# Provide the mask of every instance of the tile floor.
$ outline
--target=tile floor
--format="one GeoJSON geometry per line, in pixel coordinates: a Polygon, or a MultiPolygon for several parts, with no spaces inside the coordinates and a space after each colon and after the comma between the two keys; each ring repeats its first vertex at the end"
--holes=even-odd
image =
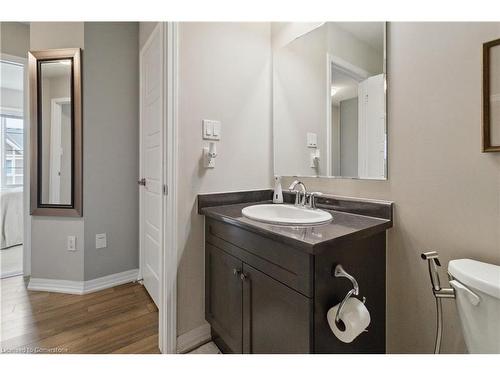
{"type": "Polygon", "coordinates": [[[211,341],[187,353],[188,354],[222,354],[217,346],[211,341]]]}

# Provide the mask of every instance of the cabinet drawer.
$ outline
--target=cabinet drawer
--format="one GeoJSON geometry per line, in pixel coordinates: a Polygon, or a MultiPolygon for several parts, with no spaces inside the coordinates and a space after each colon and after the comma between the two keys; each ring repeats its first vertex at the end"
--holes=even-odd
{"type": "Polygon", "coordinates": [[[227,224],[211,219],[207,218],[205,231],[206,235],[206,242],[220,248],[272,277],[308,297],[312,297],[313,293],[313,280],[312,276],[313,268],[313,260],[312,256],[275,241],[263,237],[232,225],[227,224]]]}

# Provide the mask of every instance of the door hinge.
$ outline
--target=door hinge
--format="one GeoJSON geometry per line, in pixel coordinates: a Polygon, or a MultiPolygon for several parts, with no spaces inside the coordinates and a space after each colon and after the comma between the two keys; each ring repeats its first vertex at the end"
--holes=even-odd
{"type": "Polygon", "coordinates": [[[165,183],[163,186],[163,193],[164,195],[168,195],[168,187],[165,183]]]}

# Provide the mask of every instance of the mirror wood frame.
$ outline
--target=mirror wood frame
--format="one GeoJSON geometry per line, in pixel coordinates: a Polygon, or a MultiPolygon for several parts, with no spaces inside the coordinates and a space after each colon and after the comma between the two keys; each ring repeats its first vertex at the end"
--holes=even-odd
{"type": "Polygon", "coordinates": [[[30,213],[34,216],[48,216],[81,217],[82,213],[82,139],[82,109],[81,100],[82,96],[81,87],[81,50],[77,48],[68,48],[37,51],[28,52],[29,63],[30,122],[30,194],[30,213]],[[72,160],[71,189],[72,201],[70,205],[42,204],[40,184],[41,172],[41,159],[39,155],[41,138],[40,133],[42,125],[41,112],[39,105],[40,98],[39,66],[41,62],[62,59],[72,60],[71,87],[72,113],[72,160]]]}
{"type": "Polygon", "coordinates": [[[490,50],[494,47],[500,47],[500,39],[496,39],[483,44],[483,94],[482,98],[483,104],[483,115],[482,138],[482,152],[500,152],[500,144],[496,145],[491,144],[491,125],[490,96],[490,58],[490,50]]]}

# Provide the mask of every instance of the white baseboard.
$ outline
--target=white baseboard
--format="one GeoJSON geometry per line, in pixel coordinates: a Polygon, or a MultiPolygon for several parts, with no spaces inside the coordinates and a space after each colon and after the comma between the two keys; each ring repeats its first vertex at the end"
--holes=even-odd
{"type": "Polygon", "coordinates": [[[81,295],[90,293],[137,280],[139,271],[138,269],[134,269],[106,276],[91,280],[83,281],[60,280],[56,279],[30,278],[28,286],[28,290],[37,291],[41,291],[81,295]]]}
{"type": "Polygon", "coordinates": [[[10,271],[2,273],[0,273],[0,279],[7,278],[15,276],[23,275],[23,271],[21,270],[17,270],[19,271],[10,271]]]}
{"type": "Polygon", "coordinates": [[[102,277],[96,279],[90,280],[84,282],[84,294],[90,293],[108,288],[119,285],[138,280],[139,268],[130,270],[102,277]]]}
{"type": "Polygon", "coordinates": [[[177,353],[186,353],[208,341],[211,339],[210,324],[206,323],[182,335],[177,338],[177,353]]]}

